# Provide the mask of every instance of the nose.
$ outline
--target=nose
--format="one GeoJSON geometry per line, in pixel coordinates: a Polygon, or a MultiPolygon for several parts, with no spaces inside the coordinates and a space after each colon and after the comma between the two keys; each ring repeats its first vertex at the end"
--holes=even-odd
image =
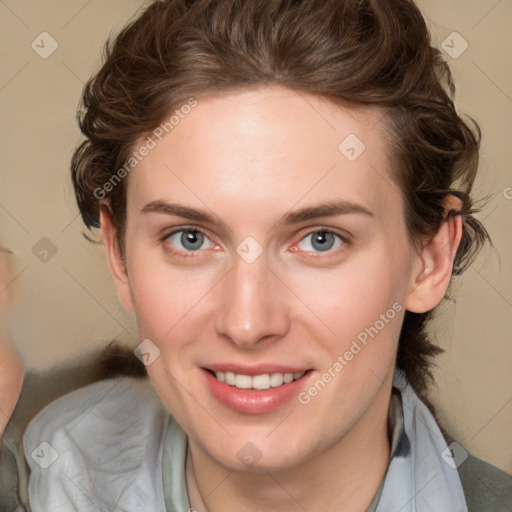
{"type": "Polygon", "coordinates": [[[222,297],[215,321],[215,326],[217,333],[239,347],[248,349],[259,347],[262,343],[275,341],[284,335],[290,329],[288,303],[283,284],[269,267],[264,253],[255,261],[249,264],[236,254],[233,267],[223,280],[222,287],[219,291],[222,297]]]}

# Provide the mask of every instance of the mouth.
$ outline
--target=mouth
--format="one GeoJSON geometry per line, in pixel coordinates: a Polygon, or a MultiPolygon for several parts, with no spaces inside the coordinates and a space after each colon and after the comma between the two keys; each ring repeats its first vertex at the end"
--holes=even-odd
{"type": "Polygon", "coordinates": [[[220,382],[239,389],[251,390],[267,390],[271,388],[276,388],[300,379],[306,374],[308,370],[284,373],[280,372],[264,373],[251,376],[251,375],[240,374],[230,371],[220,371],[206,370],[220,382]]]}
{"type": "Polygon", "coordinates": [[[254,367],[250,368],[236,367],[232,365],[224,365],[214,368],[201,368],[206,387],[214,398],[224,406],[239,413],[252,414],[258,414],[269,413],[279,409],[292,401],[309,382],[313,379],[316,372],[312,369],[303,370],[299,368],[283,367],[254,367]]]}

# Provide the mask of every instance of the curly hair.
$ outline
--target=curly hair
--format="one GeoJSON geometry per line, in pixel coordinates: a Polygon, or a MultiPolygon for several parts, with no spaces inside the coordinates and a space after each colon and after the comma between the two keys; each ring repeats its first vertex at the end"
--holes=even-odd
{"type": "MultiPolygon", "coordinates": [[[[430,35],[422,15],[413,0],[164,0],[153,2],[134,17],[116,37],[110,37],[106,44],[103,67],[86,83],[78,116],[78,122],[85,139],[74,152],[71,166],[73,183],[80,212],[87,228],[99,227],[99,210],[102,199],[109,202],[122,255],[124,251],[126,199],[126,167],[137,141],[149,134],[178,107],[190,100],[215,92],[271,85],[278,85],[324,97],[335,103],[380,108],[389,126],[395,168],[393,177],[403,196],[405,220],[410,241],[419,247],[422,241],[436,233],[446,215],[462,215],[463,236],[454,261],[453,274],[462,274],[490,235],[476,218],[471,192],[476,175],[481,134],[477,123],[470,118],[472,128],[457,113],[453,100],[455,88],[450,70],[440,51],[431,44],[430,35]],[[461,210],[445,212],[442,200],[450,193],[461,200],[461,210]]],[[[433,314],[433,310],[422,314],[406,312],[399,340],[397,363],[417,391],[424,395],[431,377],[432,358],[442,351],[428,338],[427,325],[433,314]]]]}

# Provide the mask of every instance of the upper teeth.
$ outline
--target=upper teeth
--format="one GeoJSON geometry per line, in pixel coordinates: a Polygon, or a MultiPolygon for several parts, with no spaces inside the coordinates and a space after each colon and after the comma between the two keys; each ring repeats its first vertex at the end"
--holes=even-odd
{"type": "Polygon", "coordinates": [[[263,390],[282,385],[284,383],[288,383],[300,378],[306,373],[304,371],[293,373],[280,373],[264,374],[252,376],[237,374],[228,371],[226,372],[219,371],[215,372],[215,375],[218,380],[241,389],[254,389],[263,390]]]}

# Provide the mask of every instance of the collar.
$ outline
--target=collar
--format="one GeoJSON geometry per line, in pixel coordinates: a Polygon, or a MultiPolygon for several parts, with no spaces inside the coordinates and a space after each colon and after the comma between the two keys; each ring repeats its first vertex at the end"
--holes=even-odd
{"type": "Polygon", "coordinates": [[[387,512],[391,510],[400,510],[400,512],[468,512],[463,490],[457,469],[446,461],[446,455],[449,449],[438,425],[430,411],[417,395],[401,370],[396,369],[393,381],[393,398],[389,413],[393,412],[394,424],[391,460],[383,482],[376,512],[387,512]]]}

